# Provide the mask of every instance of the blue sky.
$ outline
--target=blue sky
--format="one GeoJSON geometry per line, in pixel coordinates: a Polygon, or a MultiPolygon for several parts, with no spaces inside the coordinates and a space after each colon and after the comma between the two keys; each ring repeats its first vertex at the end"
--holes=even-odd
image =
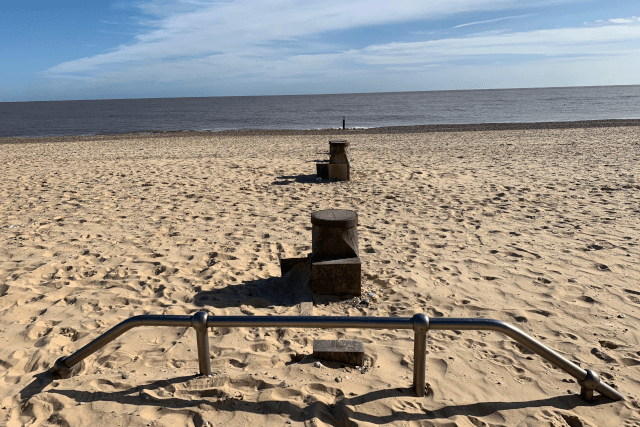
{"type": "Polygon", "coordinates": [[[1,2],[0,7],[0,102],[45,100],[371,92],[530,87],[640,84],[640,4],[635,1],[574,0],[394,0],[259,0],[41,1],[1,2]]]}

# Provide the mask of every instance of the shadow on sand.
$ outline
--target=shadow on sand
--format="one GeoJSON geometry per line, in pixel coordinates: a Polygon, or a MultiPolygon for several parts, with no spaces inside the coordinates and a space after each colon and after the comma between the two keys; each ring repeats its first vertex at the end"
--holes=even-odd
{"type": "Polygon", "coordinates": [[[311,300],[311,293],[309,287],[310,272],[307,267],[301,265],[288,272],[283,277],[273,277],[242,282],[241,284],[231,285],[206,291],[199,291],[194,297],[194,304],[200,307],[226,308],[246,306],[255,308],[282,307],[291,307],[311,300]]]}
{"type": "MultiPolygon", "coordinates": [[[[179,389],[176,395],[160,398],[148,392],[193,380],[200,380],[184,376],[171,379],[152,382],[116,392],[86,393],[59,387],[46,392],[65,396],[79,403],[84,402],[106,401],[122,404],[162,408],[188,408],[234,412],[245,412],[262,415],[283,415],[296,422],[307,422],[317,417],[324,422],[334,425],[350,425],[348,420],[379,424],[392,424],[401,421],[423,421],[448,418],[456,416],[486,417],[498,412],[524,408],[551,407],[564,410],[570,410],[580,406],[605,404],[612,403],[605,398],[598,397],[595,403],[588,404],[577,395],[558,396],[543,399],[514,402],[481,402],[464,405],[448,405],[438,407],[429,396],[422,398],[415,397],[411,388],[397,388],[373,391],[360,395],[345,396],[339,389],[333,403],[328,404],[312,399],[313,403],[306,405],[301,401],[297,404],[284,400],[272,400],[268,398],[259,402],[248,402],[228,396],[224,389],[224,383],[219,389],[214,386],[205,387],[197,386],[198,393],[184,389],[186,398],[180,397],[179,389]],[[406,398],[421,404],[422,412],[417,413],[413,412],[395,411],[388,415],[376,415],[369,412],[357,410],[357,406],[380,400],[399,397],[406,398]]],[[[280,386],[261,382],[260,390],[277,395],[280,386]]],[[[42,388],[29,385],[22,393],[28,397],[33,395],[32,391],[42,388]]],[[[202,425],[205,420],[193,418],[196,425],[202,425]]],[[[302,396],[306,392],[298,392],[302,396]]]]}
{"type": "Polygon", "coordinates": [[[312,184],[323,183],[323,182],[327,184],[328,180],[324,180],[319,182],[316,180],[318,175],[314,174],[303,174],[299,175],[285,175],[277,177],[273,184],[274,185],[288,185],[294,183],[312,184]]]}

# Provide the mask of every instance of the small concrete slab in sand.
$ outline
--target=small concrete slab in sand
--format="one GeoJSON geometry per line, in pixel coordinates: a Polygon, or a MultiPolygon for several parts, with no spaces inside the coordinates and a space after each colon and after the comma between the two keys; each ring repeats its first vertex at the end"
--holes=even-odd
{"type": "Polygon", "coordinates": [[[324,179],[329,179],[329,173],[328,169],[329,163],[327,162],[316,163],[317,177],[324,179]]]}
{"type": "Polygon", "coordinates": [[[304,257],[288,258],[280,258],[281,275],[283,276],[297,265],[301,263],[307,262],[309,260],[309,256],[304,257]]]}
{"type": "Polygon", "coordinates": [[[315,340],[313,346],[313,357],[318,359],[358,366],[364,366],[364,343],[359,340],[315,340]]]}
{"type": "Polygon", "coordinates": [[[313,316],[313,302],[311,301],[304,301],[299,304],[299,315],[302,316],[313,316]]]}

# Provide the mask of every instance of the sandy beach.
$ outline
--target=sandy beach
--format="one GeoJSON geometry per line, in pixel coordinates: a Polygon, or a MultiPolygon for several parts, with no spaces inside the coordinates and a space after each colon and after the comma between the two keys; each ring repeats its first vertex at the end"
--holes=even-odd
{"type": "Polygon", "coordinates": [[[516,125],[317,132],[266,131],[114,135],[42,139],[0,139],[0,426],[231,426],[334,425],[509,426],[640,426],[640,123],[621,122],[605,125],[516,125]],[[305,278],[280,277],[279,257],[305,256],[311,249],[311,212],[331,208],[356,210],[364,291],[376,294],[367,305],[358,298],[318,302],[313,307],[313,315],[471,317],[493,318],[509,322],[586,369],[592,369],[627,397],[626,401],[585,403],[579,396],[580,386],[567,374],[497,332],[431,331],[427,343],[427,396],[419,398],[412,393],[413,335],[411,331],[227,328],[209,330],[212,378],[198,377],[195,331],[189,328],[141,328],[130,331],[85,360],[71,379],[52,379],[45,374],[58,357],[68,355],[123,320],[138,314],[191,314],[202,309],[213,315],[299,315],[305,278]],[[311,355],[315,339],[358,339],[365,342],[366,370],[330,363],[317,368],[311,355]],[[355,168],[351,182],[316,182],[315,162],[328,158],[329,140],[339,136],[349,141],[355,168]]]}

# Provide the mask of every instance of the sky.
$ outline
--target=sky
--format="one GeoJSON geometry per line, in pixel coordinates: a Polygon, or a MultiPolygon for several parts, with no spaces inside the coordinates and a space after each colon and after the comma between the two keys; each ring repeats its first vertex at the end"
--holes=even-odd
{"type": "Polygon", "coordinates": [[[579,86],[640,84],[640,2],[627,0],[351,0],[154,0],[144,1],[68,0],[44,1],[0,2],[0,102],[85,99],[276,95],[579,86]]]}

